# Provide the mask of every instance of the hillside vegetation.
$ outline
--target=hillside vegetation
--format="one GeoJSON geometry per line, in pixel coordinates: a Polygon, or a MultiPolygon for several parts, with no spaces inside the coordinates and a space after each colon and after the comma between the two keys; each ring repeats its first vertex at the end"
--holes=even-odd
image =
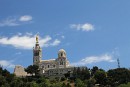
{"type": "Polygon", "coordinates": [[[130,87],[130,70],[126,68],[121,68],[111,69],[107,71],[100,69],[96,66],[95,66],[91,69],[86,68],[88,67],[82,67],[84,68],[78,67],[74,68],[74,69],[73,73],[68,72],[63,76],[66,76],[61,78],[57,77],[53,79],[47,78],[43,76],[41,76],[37,73],[36,72],[34,69],[33,72],[30,72],[31,69],[28,70],[28,68],[24,69],[29,73],[36,73],[36,74],[31,76],[25,77],[16,77],[16,76],[5,69],[4,70],[1,66],[0,69],[0,87],[98,87],[130,87]],[[73,75],[70,75],[71,74],[73,75]]]}

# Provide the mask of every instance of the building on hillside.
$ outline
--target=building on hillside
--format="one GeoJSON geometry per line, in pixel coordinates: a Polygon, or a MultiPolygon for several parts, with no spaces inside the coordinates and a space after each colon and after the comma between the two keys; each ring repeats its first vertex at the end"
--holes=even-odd
{"type": "Polygon", "coordinates": [[[73,67],[71,67],[68,60],[66,56],[66,51],[64,49],[60,49],[58,52],[58,58],[54,59],[44,60],[42,60],[42,50],[39,44],[38,36],[36,36],[36,43],[34,48],[33,49],[33,65],[38,65],[40,70],[40,74],[42,75],[49,76],[62,76],[66,73],[68,72],[72,72],[73,71],[73,67]]]}
{"type": "MultiPolygon", "coordinates": [[[[34,48],[33,46],[33,65],[35,65],[39,66],[39,68],[40,72],[38,72],[42,75],[45,75],[47,77],[53,76],[55,77],[59,76],[57,77],[64,77],[64,74],[69,72],[72,73],[74,68],[71,66],[70,65],[66,55],[66,51],[64,49],[60,49],[58,52],[58,58],[54,59],[44,60],[42,60],[42,49],[39,44],[39,39],[37,35],[36,38],[36,43],[34,48]]],[[[16,66],[14,72],[16,75],[17,76],[25,76],[27,75],[22,66],[16,66]]]]}

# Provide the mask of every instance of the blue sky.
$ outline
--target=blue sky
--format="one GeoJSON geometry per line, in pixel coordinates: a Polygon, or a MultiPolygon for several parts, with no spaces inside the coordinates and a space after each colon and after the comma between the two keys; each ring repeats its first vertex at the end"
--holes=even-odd
{"type": "Polygon", "coordinates": [[[16,0],[0,0],[0,54],[1,52],[0,60],[0,64],[5,68],[13,72],[13,67],[16,65],[21,65],[25,67],[32,64],[32,49],[35,44],[35,38],[36,34],[39,34],[40,44],[42,48],[42,59],[46,59],[57,58],[58,50],[62,48],[66,50],[68,59],[71,65],[80,66],[86,66],[90,68],[94,66],[97,66],[106,70],[114,68],[117,68],[117,63],[116,61],[119,57],[121,66],[122,67],[130,68],[129,62],[130,52],[130,38],[129,40],[130,34],[130,1],[128,0],[122,1],[124,0],[63,0],[37,0],[39,1],[33,0],[24,0],[20,1],[16,0]]]}

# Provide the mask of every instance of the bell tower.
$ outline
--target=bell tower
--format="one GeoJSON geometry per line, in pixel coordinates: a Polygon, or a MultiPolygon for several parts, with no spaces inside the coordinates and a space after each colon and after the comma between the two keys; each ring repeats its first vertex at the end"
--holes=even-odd
{"type": "Polygon", "coordinates": [[[33,46],[33,65],[39,65],[40,61],[41,61],[42,53],[42,49],[40,47],[39,42],[39,38],[37,34],[36,39],[36,43],[34,48],[33,46]]]}
{"type": "Polygon", "coordinates": [[[60,49],[58,53],[57,64],[57,68],[65,68],[69,66],[69,61],[67,59],[66,55],[66,51],[64,49],[60,49]]]}

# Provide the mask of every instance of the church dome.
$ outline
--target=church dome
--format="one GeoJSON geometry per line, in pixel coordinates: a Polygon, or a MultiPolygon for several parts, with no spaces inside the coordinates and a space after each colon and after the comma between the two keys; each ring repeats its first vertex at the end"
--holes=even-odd
{"type": "Polygon", "coordinates": [[[64,49],[60,49],[58,53],[65,52],[66,54],[66,52],[64,49]]]}
{"type": "Polygon", "coordinates": [[[66,57],[66,51],[64,49],[60,49],[58,52],[58,58],[62,57],[66,57]]]}

